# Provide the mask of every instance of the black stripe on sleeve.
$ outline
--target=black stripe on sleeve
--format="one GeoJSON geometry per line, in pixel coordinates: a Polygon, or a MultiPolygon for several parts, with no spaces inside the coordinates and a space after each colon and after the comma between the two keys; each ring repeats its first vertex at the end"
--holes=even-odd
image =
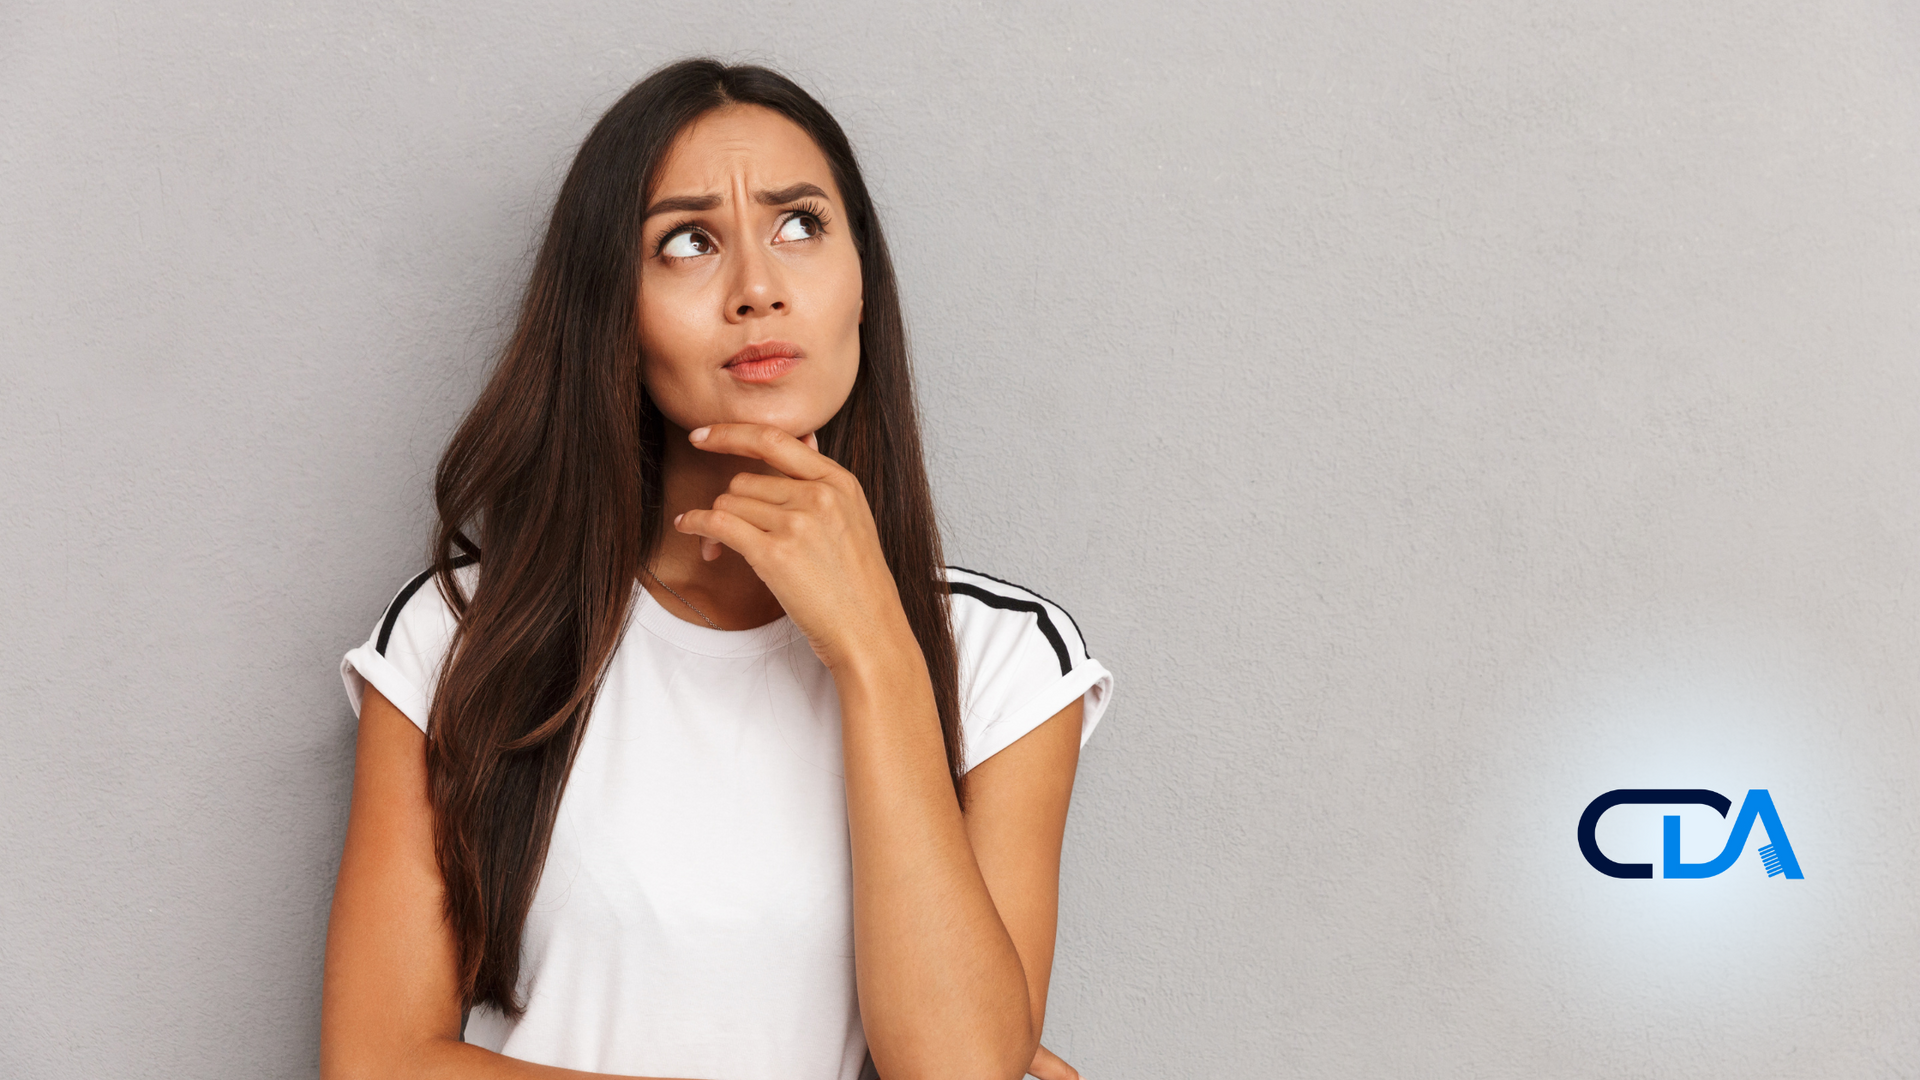
{"type": "Polygon", "coordinates": [[[1022,585],[968,568],[952,565],[951,568],[1021,590],[1058,609],[1066,616],[1081,644],[1083,653],[1087,658],[1092,659],[1084,636],[1070,612],[1063,606],[1022,585]]]}
{"type": "Polygon", "coordinates": [[[993,608],[1033,613],[1037,618],[1039,627],[1056,654],[1063,676],[1071,672],[1072,666],[1066,646],[1044,607],[1040,603],[1002,596],[971,584],[950,582],[947,587],[950,593],[972,597],[993,608]]]}
{"type": "MultiPolygon", "coordinates": [[[[434,570],[430,568],[412,579],[397,595],[390,604],[385,614],[376,643],[376,652],[383,656],[401,611],[416,592],[434,576],[434,570]]],[[[471,564],[475,561],[471,555],[462,555],[452,561],[452,569],[459,569],[471,564]]]]}

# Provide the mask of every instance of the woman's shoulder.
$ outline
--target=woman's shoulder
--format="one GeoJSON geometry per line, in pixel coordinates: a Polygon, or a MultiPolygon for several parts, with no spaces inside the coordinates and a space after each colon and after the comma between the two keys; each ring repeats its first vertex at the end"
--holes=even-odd
{"type": "MultiPolygon", "coordinates": [[[[372,628],[367,641],[347,653],[341,666],[349,698],[357,714],[365,687],[370,684],[425,731],[433,688],[458,626],[458,618],[439,584],[431,567],[410,578],[389,601],[372,628]]],[[[464,556],[453,560],[453,584],[464,596],[471,596],[479,573],[473,558],[464,556]]]]}
{"type": "Polygon", "coordinates": [[[1084,698],[1082,741],[1091,734],[1110,698],[1112,679],[1104,666],[1092,657],[1079,626],[1065,608],[1032,589],[1001,577],[952,565],[946,571],[956,649],[959,656],[966,765],[970,769],[1077,699],[1084,698]]]}
{"type": "MultiPolygon", "coordinates": [[[[450,636],[457,621],[453,608],[436,579],[436,570],[430,567],[408,580],[395,595],[384,610],[370,642],[376,652],[385,655],[394,647],[397,637],[407,639],[406,644],[418,648],[431,640],[450,636]]],[[[454,586],[465,596],[471,596],[478,576],[476,561],[470,556],[460,556],[452,561],[454,586]]]]}
{"type": "Polygon", "coordinates": [[[1060,605],[1029,588],[998,576],[962,567],[948,566],[946,571],[957,644],[964,652],[1035,636],[1044,642],[1059,675],[1064,675],[1092,657],[1074,618],[1060,605]]]}

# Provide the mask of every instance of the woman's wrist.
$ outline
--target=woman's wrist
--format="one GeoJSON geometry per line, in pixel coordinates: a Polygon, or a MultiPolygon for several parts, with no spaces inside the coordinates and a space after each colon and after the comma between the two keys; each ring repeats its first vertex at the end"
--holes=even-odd
{"type": "Polygon", "coordinates": [[[929,679],[925,657],[904,613],[897,603],[867,626],[850,628],[824,650],[823,660],[838,684],[857,683],[875,686],[903,679],[924,682],[929,679]]]}

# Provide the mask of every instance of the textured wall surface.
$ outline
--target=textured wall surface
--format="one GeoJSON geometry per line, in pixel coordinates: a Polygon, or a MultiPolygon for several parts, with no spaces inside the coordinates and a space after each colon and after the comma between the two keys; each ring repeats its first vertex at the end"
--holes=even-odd
{"type": "MultiPolygon", "coordinates": [[[[0,680],[0,1075],[49,1078],[313,1076],[324,919],[349,796],[352,723],[334,667],[421,558],[432,460],[481,380],[559,175],[594,117],[645,70],[691,51],[780,64],[836,109],[864,157],[902,269],[952,560],[1027,583],[1067,605],[1118,679],[1116,707],[1085,757],[1070,830],[1048,1042],[1094,1077],[1895,1077],[1920,1071],[1920,728],[1920,304],[1920,14],[1886,3],[1251,2],[1050,6],[739,3],[26,3],[0,6],[0,680]],[[1580,860],[1573,824],[1592,796],[1626,787],[1769,788],[1807,877],[1768,880],[1754,855],[1711,881],[1614,881],[1580,860]]],[[[1601,834],[1615,858],[1658,858],[1659,808],[1622,809],[1601,834]]],[[[1681,815],[1704,860],[1719,819],[1699,808],[1681,815]]]]}

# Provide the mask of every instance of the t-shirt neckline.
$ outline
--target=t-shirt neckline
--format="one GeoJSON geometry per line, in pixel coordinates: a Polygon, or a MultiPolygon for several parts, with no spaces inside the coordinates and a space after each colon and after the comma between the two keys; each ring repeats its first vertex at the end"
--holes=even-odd
{"type": "Polygon", "coordinates": [[[648,632],[684,650],[711,657],[745,657],[771,652],[788,644],[801,635],[797,626],[785,615],[760,626],[743,630],[721,630],[684,620],[664,608],[640,582],[634,586],[639,595],[636,603],[634,620],[648,632]]]}

